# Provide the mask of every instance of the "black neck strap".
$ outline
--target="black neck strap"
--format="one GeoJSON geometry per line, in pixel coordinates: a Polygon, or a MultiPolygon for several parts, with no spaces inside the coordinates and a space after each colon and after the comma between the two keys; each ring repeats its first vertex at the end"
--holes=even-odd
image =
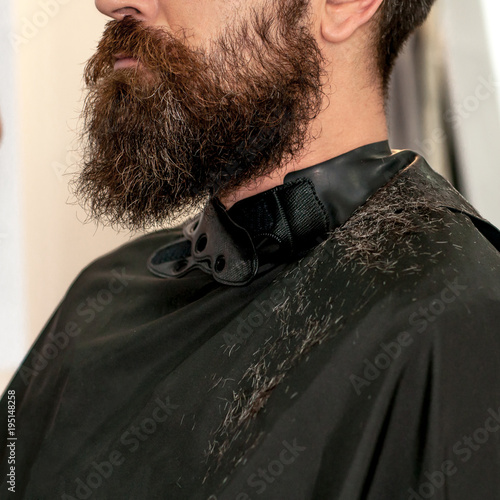
{"type": "Polygon", "coordinates": [[[149,269],[158,276],[174,278],[183,276],[195,267],[211,275],[219,282],[231,285],[244,285],[251,281],[263,264],[299,258],[326,238],[329,232],[342,224],[373,194],[384,185],[401,169],[411,164],[416,155],[409,151],[393,153],[386,141],[360,148],[312,167],[287,174],[283,184],[235,203],[230,209],[226,210],[217,198],[212,198],[201,214],[183,227],[184,237],[156,251],[149,261],[149,269]]]}

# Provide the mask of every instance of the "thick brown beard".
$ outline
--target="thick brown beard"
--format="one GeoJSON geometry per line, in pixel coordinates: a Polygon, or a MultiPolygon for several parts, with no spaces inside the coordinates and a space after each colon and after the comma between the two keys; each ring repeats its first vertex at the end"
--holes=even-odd
{"type": "Polygon", "coordinates": [[[306,23],[308,0],[276,0],[264,11],[257,13],[237,28],[232,28],[215,41],[211,51],[194,50],[164,30],[146,27],[131,17],[109,23],[96,53],[86,65],[85,80],[89,90],[83,113],[83,169],[73,185],[76,194],[93,218],[112,225],[140,229],[172,222],[197,206],[209,196],[221,196],[287,163],[301,152],[311,137],[309,125],[321,110],[323,59],[318,46],[306,23]],[[140,61],[141,68],[113,70],[114,54],[127,53],[140,61]]]}

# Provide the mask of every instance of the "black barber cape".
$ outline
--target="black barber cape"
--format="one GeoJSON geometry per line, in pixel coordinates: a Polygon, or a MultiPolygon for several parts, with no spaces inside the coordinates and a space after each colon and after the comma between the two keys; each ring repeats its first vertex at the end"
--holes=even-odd
{"type": "Polygon", "coordinates": [[[391,151],[386,141],[363,147],[323,163],[287,175],[282,185],[238,202],[227,210],[213,197],[199,215],[181,226],[140,237],[92,263],[78,276],[22,364],[2,398],[0,408],[1,497],[35,500],[118,499],[303,500],[307,499],[376,500],[491,500],[500,499],[500,235],[443,179],[412,151],[391,151]]]}

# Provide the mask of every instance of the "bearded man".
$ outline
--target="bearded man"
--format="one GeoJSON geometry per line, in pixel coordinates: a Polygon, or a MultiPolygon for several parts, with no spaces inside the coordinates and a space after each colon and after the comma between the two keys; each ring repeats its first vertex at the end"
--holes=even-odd
{"type": "Polygon", "coordinates": [[[89,92],[84,111],[84,162],[73,187],[94,218],[113,225],[156,229],[90,264],[76,279],[19,369],[2,400],[2,493],[26,499],[342,499],[500,499],[500,234],[421,158],[411,151],[390,150],[384,108],[391,68],[403,42],[427,16],[433,0],[96,0],[98,9],[113,18],[85,72],[89,92]]]}

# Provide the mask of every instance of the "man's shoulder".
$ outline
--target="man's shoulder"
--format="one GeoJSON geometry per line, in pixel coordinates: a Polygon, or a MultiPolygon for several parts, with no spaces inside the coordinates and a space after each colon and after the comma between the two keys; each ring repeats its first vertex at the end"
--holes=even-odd
{"type": "Polygon", "coordinates": [[[461,214],[467,216],[473,227],[500,252],[500,230],[479,214],[475,207],[447,180],[432,169],[420,155],[411,166],[400,173],[389,186],[395,185],[396,199],[399,203],[403,202],[410,207],[414,206],[417,212],[424,215],[431,213],[440,214],[444,209],[446,213],[461,214]]]}
{"type": "MultiPolygon", "coordinates": [[[[316,350],[314,365],[324,369],[344,363],[337,356],[341,350],[349,363],[343,372],[356,381],[355,388],[376,385],[367,376],[363,386],[358,385],[369,363],[379,383],[386,379],[390,385],[404,374],[421,377],[436,370],[442,378],[436,383],[450,388],[457,369],[466,370],[459,375],[470,385],[456,399],[461,405],[474,388],[474,371],[479,367],[489,375],[496,374],[500,357],[500,253],[497,248],[498,231],[491,226],[485,232],[479,215],[459,198],[454,201],[450,195],[444,202],[438,191],[433,195],[436,203],[427,203],[419,190],[413,190],[405,178],[402,186],[395,185],[371,200],[310,256],[306,260],[307,271],[300,274],[295,282],[289,281],[294,288],[286,300],[283,322],[289,329],[307,332],[309,344],[322,343],[322,348],[316,350]],[[311,311],[322,320],[316,327],[311,320],[311,311]],[[461,211],[454,208],[459,203],[464,203],[461,211]]],[[[491,380],[491,391],[498,389],[500,380],[497,375],[491,380]]],[[[447,407],[458,411],[457,405],[449,403],[447,407]]]]}
{"type": "Polygon", "coordinates": [[[447,181],[433,170],[422,158],[418,157],[412,164],[397,175],[385,186],[376,193],[333,235],[336,242],[343,251],[344,258],[363,267],[364,271],[372,269],[403,274],[432,265],[443,266],[453,261],[465,261],[468,267],[496,264],[500,259],[500,231],[481,216],[469,202],[447,181]]]}
{"type": "Polygon", "coordinates": [[[384,341],[403,331],[409,331],[432,342],[445,335],[450,337],[461,335],[473,342],[496,331],[499,338],[500,304],[500,233],[496,228],[483,219],[471,205],[445,181],[426,165],[410,167],[377,193],[331,236],[314,260],[316,280],[309,287],[323,298],[329,313],[336,314],[335,308],[340,304],[350,304],[349,308],[342,308],[331,327],[336,331],[341,323],[353,325],[358,335],[364,324],[369,336],[379,341],[384,341]]]}

